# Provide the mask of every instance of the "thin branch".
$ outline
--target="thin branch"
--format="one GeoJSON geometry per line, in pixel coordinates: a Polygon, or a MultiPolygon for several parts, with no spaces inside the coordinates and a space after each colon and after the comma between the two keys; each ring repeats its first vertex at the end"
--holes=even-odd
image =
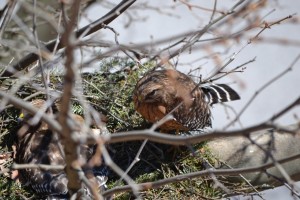
{"type": "Polygon", "coordinates": [[[3,13],[1,13],[0,24],[0,40],[2,40],[2,36],[5,30],[5,29],[9,23],[11,19],[13,12],[18,2],[17,0],[12,0],[8,1],[5,7],[4,9],[3,7],[3,13]]]}
{"type": "Polygon", "coordinates": [[[217,0],[214,0],[214,4],[213,11],[210,18],[210,23],[214,18],[214,16],[217,11],[216,6],[217,8],[217,0]]]}
{"type": "Polygon", "coordinates": [[[215,0],[214,7],[213,9],[207,8],[194,4],[189,3],[187,0],[179,0],[179,2],[180,2],[188,7],[188,9],[192,10],[192,8],[196,8],[201,10],[210,12],[214,13],[211,15],[213,16],[215,12],[220,13],[222,14],[223,12],[219,10],[216,10],[216,2],[215,0]]]}
{"type": "Polygon", "coordinates": [[[11,169],[34,169],[51,170],[62,170],[66,167],[63,165],[54,165],[38,164],[18,164],[14,163],[11,167],[11,169]]]}
{"type": "MultiPolygon", "coordinates": [[[[265,199],[259,194],[259,192],[250,182],[246,177],[245,179],[245,176],[241,174],[238,175],[254,190],[252,191],[255,191],[261,199],[265,199]]],[[[219,160],[219,162],[220,162],[226,166],[231,169],[235,169],[229,165],[228,164],[224,162],[219,160]]]]}
{"type": "Polygon", "coordinates": [[[140,161],[140,158],[139,158],[148,140],[146,140],[148,139],[144,140],[137,153],[134,159],[130,165],[126,170],[124,173],[125,174],[121,176],[121,177],[116,184],[117,185],[121,184],[120,183],[123,179],[124,175],[127,175],[128,173],[136,163],[140,161]]]}
{"type": "MultiPolygon", "coordinates": [[[[149,129],[137,131],[132,131],[115,133],[111,135],[103,136],[104,141],[107,143],[115,143],[128,141],[141,140],[149,139],[151,141],[167,144],[178,145],[187,145],[194,144],[216,138],[223,137],[245,136],[247,136],[256,131],[267,129],[275,129],[275,130],[293,134],[295,134],[299,127],[295,129],[290,129],[277,126],[268,120],[264,122],[247,128],[231,131],[214,131],[210,133],[205,133],[197,135],[191,136],[179,136],[166,134],[155,132],[149,129]]],[[[300,97],[290,104],[285,108],[281,110],[287,112],[291,109],[300,104],[300,97]]],[[[282,116],[285,113],[281,111],[279,113],[274,115],[278,118],[282,116]]]]}
{"type": "Polygon", "coordinates": [[[269,149],[266,149],[262,147],[263,146],[259,144],[254,140],[250,137],[248,137],[248,139],[251,143],[255,145],[264,152],[267,157],[271,159],[271,160],[274,165],[278,170],[287,182],[290,185],[294,185],[294,182],[283,167],[277,160],[270,151],[269,149]]]}
{"type": "MultiPolygon", "coordinates": [[[[130,50],[135,49],[144,50],[145,46],[153,46],[153,42],[145,42],[147,43],[142,43],[135,45],[114,45],[110,44],[111,48],[105,52],[101,53],[101,54],[87,61],[82,65],[87,66],[88,66],[92,63],[101,59],[111,56],[112,53],[123,50],[130,50]]],[[[187,31],[189,32],[180,33],[180,34],[165,38],[159,39],[155,41],[155,45],[157,46],[173,40],[179,39],[180,40],[159,51],[154,54],[150,59],[150,62],[154,60],[165,51],[169,52],[171,48],[180,44],[180,43],[187,42],[186,39],[195,35],[195,31],[187,31]]],[[[229,35],[210,39],[200,40],[198,39],[195,43],[202,41],[216,40],[216,42],[211,44],[212,45],[219,42],[218,40],[222,41],[231,37],[234,37],[239,38],[242,32],[240,33],[236,33],[229,35]]],[[[194,51],[196,49],[202,49],[203,47],[201,44],[200,46],[195,44],[193,47],[194,51]]],[[[246,46],[252,42],[248,42],[239,51],[234,55],[236,55],[242,51],[245,47],[246,46]]],[[[159,65],[163,64],[166,59],[171,59],[171,57],[167,57],[169,58],[164,58],[159,65]]],[[[280,19],[275,22],[279,23],[279,20],[281,23],[283,19],[280,19]]],[[[288,18],[293,16],[288,16],[290,17],[285,17],[284,20],[290,19],[288,18]]],[[[223,24],[223,21],[219,22],[219,23],[223,24]]],[[[269,23],[273,25],[277,23],[271,23],[269,23]]],[[[174,57],[177,56],[174,53],[174,57]]],[[[200,30],[201,31],[204,29],[200,30]]]]}
{"type": "Polygon", "coordinates": [[[207,82],[213,82],[222,78],[228,75],[229,74],[236,72],[240,72],[243,71],[243,66],[244,67],[250,63],[255,62],[256,58],[256,57],[252,59],[228,71],[224,72],[223,72],[219,70],[220,71],[216,74],[214,75],[218,77],[213,78],[215,77],[213,76],[209,76],[212,78],[206,78],[207,81],[204,81],[204,83],[207,82]],[[240,71],[236,71],[238,70],[241,69],[239,68],[242,68],[240,71]]]}
{"type": "MultiPolygon", "coordinates": [[[[195,178],[206,176],[213,174],[217,176],[222,176],[220,175],[226,176],[243,174],[257,172],[262,171],[262,172],[272,167],[274,167],[274,163],[272,162],[270,163],[265,164],[255,167],[244,168],[228,169],[210,169],[191,173],[180,175],[175,176],[170,178],[167,178],[153,182],[149,182],[138,184],[140,191],[144,191],[150,189],[158,188],[164,185],[178,182],[195,178]]],[[[103,194],[104,197],[110,196],[114,194],[127,191],[131,191],[131,187],[127,185],[125,186],[121,186],[105,191],[103,194]]],[[[295,160],[300,158],[300,154],[297,154],[277,161],[281,164],[295,160]]]]}
{"type": "MultiPolygon", "coordinates": [[[[75,32],[75,34],[77,38],[90,35],[91,34],[103,28],[103,25],[107,25],[115,19],[122,13],[128,9],[136,0],[124,0],[121,2],[114,8],[105,15],[91,24],[84,27],[75,32]]],[[[9,77],[13,75],[15,70],[16,71],[21,71],[34,62],[38,60],[38,55],[33,53],[31,53],[26,56],[19,61],[19,62],[12,66],[13,70],[9,69],[5,71],[2,75],[2,76],[9,77]]],[[[61,49],[65,47],[62,42],[60,37],[60,39],[59,40],[55,39],[56,40],[50,42],[45,46],[48,51],[52,53],[55,48],[58,50],[61,49]],[[58,45],[56,42],[59,41],[58,45]]]]}
{"type": "Polygon", "coordinates": [[[97,185],[95,185],[89,181],[87,177],[86,177],[84,172],[82,171],[81,171],[77,174],[79,174],[80,181],[81,180],[86,186],[91,192],[93,194],[94,198],[98,200],[103,199],[100,195],[97,190],[97,185]]]}
{"type": "MultiPolygon", "coordinates": [[[[0,96],[2,99],[3,100],[7,101],[17,107],[21,109],[23,109],[32,114],[35,114],[39,112],[39,110],[37,109],[29,103],[27,102],[2,91],[0,91],[0,96]]],[[[56,132],[61,133],[62,129],[61,125],[52,117],[46,114],[43,114],[39,117],[41,117],[41,121],[42,120],[48,124],[50,129],[56,132]]],[[[0,109],[1,112],[3,110],[1,109],[0,109]]]]}
{"type": "Polygon", "coordinates": [[[291,191],[292,195],[294,195],[298,197],[299,200],[300,198],[300,193],[297,191],[292,187],[288,184],[282,179],[274,175],[269,172],[266,171],[265,173],[269,176],[278,181],[281,183],[283,183],[284,186],[291,191]]]}
{"type": "MultiPolygon", "coordinates": [[[[262,33],[268,28],[271,28],[271,26],[280,24],[281,22],[286,20],[292,18],[293,15],[289,15],[289,16],[280,19],[270,23],[264,22],[264,27],[253,37],[244,45],[235,53],[233,55],[222,67],[218,68],[217,69],[214,73],[205,79],[204,82],[206,82],[215,76],[219,74],[220,74],[220,72],[232,62],[234,61],[236,56],[243,51],[246,47],[246,46],[250,45],[253,41],[257,40],[262,33]]],[[[224,77],[224,76],[225,75],[221,76],[224,77]]],[[[255,60],[251,61],[252,62],[255,60]]]]}
{"type": "Polygon", "coordinates": [[[169,55],[158,64],[161,65],[162,65],[165,60],[168,60],[178,55],[184,51],[189,48],[197,42],[213,25],[215,25],[223,19],[229,15],[234,13],[234,9],[247,0],[240,0],[227,12],[222,15],[214,20],[210,22],[202,29],[201,30],[194,33],[187,42],[186,44],[185,44],[180,48],[176,50],[169,55]]]}
{"type": "MultiPolygon", "coordinates": [[[[267,82],[257,90],[254,94],[241,110],[231,122],[227,125],[226,125],[224,129],[226,129],[236,122],[245,111],[259,94],[265,89],[277,80],[283,77],[283,75],[284,75],[289,72],[292,71],[293,68],[300,58],[300,53],[293,61],[288,68],[287,68],[280,73],[276,76],[267,82]]],[[[275,115],[272,119],[271,117],[271,121],[273,121],[286,112],[285,110],[282,110],[283,113],[279,113],[279,116],[277,116],[275,115]]],[[[294,106],[293,103],[292,105],[294,106]]],[[[291,108],[286,108],[289,109],[291,108]]]]}
{"type": "Polygon", "coordinates": [[[121,177],[125,180],[133,192],[137,199],[141,199],[138,197],[140,197],[139,193],[140,189],[139,185],[137,184],[126,174],[124,172],[120,167],[113,162],[109,154],[104,146],[105,145],[102,145],[100,146],[103,157],[106,165],[110,167],[112,169],[121,177]]]}
{"type": "MultiPolygon", "coordinates": [[[[44,92],[40,91],[38,91],[28,96],[23,99],[25,101],[29,101],[29,100],[42,94],[44,94],[44,92]]],[[[8,105],[2,108],[2,110],[4,110],[15,106],[11,104],[9,105],[8,105]]]]}

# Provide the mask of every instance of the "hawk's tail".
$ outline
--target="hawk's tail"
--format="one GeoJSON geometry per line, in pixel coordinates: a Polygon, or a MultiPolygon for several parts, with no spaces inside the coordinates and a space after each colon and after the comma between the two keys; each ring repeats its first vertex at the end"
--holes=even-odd
{"type": "Polygon", "coordinates": [[[213,104],[217,103],[224,102],[232,101],[240,99],[240,97],[237,93],[237,92],[232,89],[232,88],[225,84],[214,84],[216,85],[204,86],[200,88],[204,91],[206,97],[209,104],[213,104]]]}

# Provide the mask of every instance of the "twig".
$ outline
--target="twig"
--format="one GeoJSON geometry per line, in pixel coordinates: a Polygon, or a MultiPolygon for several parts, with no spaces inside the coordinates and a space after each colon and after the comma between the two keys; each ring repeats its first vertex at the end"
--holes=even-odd
{"type": "MultiPolygon", "coordinates": [[[[32,114],[34,114],[38,113],[39,110],[37,109],[29,103],[22,100],[7,93],[0,91],[0,96],[3,100],[7,100],[10,103],[19,108],[23,109],[32,114]]],[[[56,132],[61,133],[62,129],[61,125],[52,117],[46,114],[43,114],[40,116],[42,120],[48,124],[50,129],[56,132]]]]}
{"type": "MultiPolygon", "coordinates": [[[[255,62],[256,58],[256,57],[252,59],[240,65],[239,65],[236,67],[226,72],[222,72],[221,70],[218,70],[219,72],[215,74],[215,76],[218,75],[218,77],[210,76],[210,78],[206,78],[207,81],[204,81],[204,83],[207,82],[213,82],[222,78],[228,75],[229,74],[236,72],[237,72],[237,70],[249,64],[250,63],[255,62]]],[[[244,69],[240,70],[243,71],[243,70],[244,69]]]]}
{"type": "Polygon", "coordinates": [[[137,199],[140,199],[140,195],[139,195],[138,191],[140,191],[140,189],[139,185],[134,182],[127,174],[125,174],[123,170],[113,162],[109,154],[104,146],[105,145],[102,145],[100,146],[103,157],[106,165],[110,167],[121,177],[125,180],[133,192],[137,199]]]}
{"type": "MultiPolygon", "coordinates": [[[[231,57],[230,58],[222,67],[217,69],[213,74],[205,79],[204,82],[206,82],[212,78],[217,75],[227,66],[232,62],[234,61],[236,56],[243,51],[246,47],[246,46],[250,45],[253,41],[257,40],[262,33],[268,28],[271,28],[271,26],[279,24],[283,21],[287,19],[293,18],[291,17],[294,15],[290,15],[286,17],[270,23],[264,22],[264,27],[253,37],[244,45],[231,57]]],[[[252,61],[249,62],[253,62],[255,59],[252,61]]],[[[223,74],[222,78],[224,76],[223,74]]]]}
{"type": "MultiPolygon", "coordinates": [[[[228,169],[211,169],[180,175],[175,176],[170,178],[167,178],[153,182],[149,182],[138,184],[137,185],[140,189],[140,191],[145,191],[145,190],[157,188],[167,184],[174,183],[182,181],[205,176],[210,176],[208,175],[213,174],[216,176],[227,175],[225,176],[243,174],[256,172],[263,171],[272,167],[274,167],[274,163],[272,162],[270,163],[265,164],[255,167],[244,168],[228,169]]],[[[105,191],[103,194],[104,197],[110,196],[114,194],[131,190],[131,186],[125,185],[127,186],[121,186],[105,191]]],[[[281,159],[277,161],[281,164],[300,158],[300,154],[298,154],[282,159],[281,159]]]]}
{"type": "Polygon", "coordinates": [[[7,2],[5,3],[7,3],[5,7],[4,9],[3,7],[3,12],[0,18],[0,41],[2,38],[2,36],[4,32],[6,27],[11,19],[11,17],[16,6],[18,2],[17,0],[12,0],[7,2]]]}
{"type": "MultiPolygon", "coordinates": [[[[131,6],[136,0],[124,0],[118,4],[115,8],[110,11],[105,15],[91,24],[84,27],[75,32],[75,34],[77,38],[89,35],[103,28],[103,24],[108,24],[118,17],[120,14],[127,10],[127,8],[131,6]]],[[[31,64],[37,60],[38,58],[37,54],[31,53],[26,56],[13,66],[13,70],[8,69],[1,75],[9,77],[13,75],[14,74],[10,71],[20,71],[24,69],[31,64]]],[[[65,47],[62,42],[60,37],[58,45],[57,43],[56,45],[57,39],[54,39],[56,40],[50,42],[45,46],[48,51],[51,52],[56,48],[58,50],[65,47]]]]}
{"type": "MultiPolygon", "coordinates": [[[[43,59],[42,61],[41,54],[42,56],[41,46],[38,39],[38,36],[36,28],[37,28],[36,15],[36,0],[33,0],[34,7],[33,18],[33,26],[32,30],[34,38],[34,41],[37,48],[38,54],[38,62],[39,66],[41,69],[41,76],[42,82],[45,88],[45,93],[48,101],[50,98],[49,93],[49,89],[48,82],[49,82],[47,74],[49,73],[44,71],[43,59]]],[[[50,108],[50,109],[52,113],[51,106],[50,108]]]]}
{"type": "MultiPolygon", "coordinates": [[[[35,97],[44,93],[45,92],[39,91],[36,92],[24,98],[23,100],[27,101],[35,97]]],[[[2,108],[3,110],[13,107],[13,105],[8,105],[2,108]]]]}
{"type": "Polygon", "coordinates": [[[223,13],[222,11],[216,10],[216,6],[215,5],[213,9],[207,8],[197,5],[192,4],[190,3],[186,0],[180,0],[178,1],[185,5],[191,10],[192,8],[196,8],[201,10],[210,12],[214,13],[218,12],[216,13],[223,13]]]}
{"type": "Polygon", "coordinates": [[[159,65],[163,65],[164,60],[169,60],[170,59],[178,55],[184,51],[189,48],[197,42],[212,26],[216,24],[227,16],[234,13],[234,9],[244,2],[246,1],[244,0],[240,0],[227,12],[222,15],[214,20],[210,22],[202,29],[201,30],[194,33],[187,42],[186,44],[185,44],[180,48],[174,51],[174,52],[167,56],[167,58],[163,59],[163,61],[160,62],[159,65]]]}
{"type": "Polygon", "coordinates": [[[210,18],[210,22],[213,20],[214,16],[217,11],[216,6],[217,8],[217,0],[214,0],[214,4],[213,11],[210,18]]]}
{"type": "MultiPolygon", "coordinates": [[[[250,182],[244,175],[240,174],[238,175],[254,190],[258,195],[261,199],[265,199],[259,194],[259,192],[250,182]]],[[[233,168],[229,165],[226,163],[222,161],[219,161],[222,163],[226,166],[230,168],[231,169],[235,169],[233,168]]]]}
{"type": "MultiPolygon", "coordinates": [[[[138,140],[143,140],[148,139],[155,142],[167,144],[178,145],[186,145],[195,144],[201,142],[206,141],[210,139],[222,137],[232,137],[240,135],[247,136],[256,131],[266,129],[270,129],[272,128],[278,131],[282,131],[288,133],[295,134],[299,127],[294,130],[291,130],[275,125],[268,120],[266,121],[250,127],[238,130],[232,131],[214,131],[210,133],[204,133],[200,135],[190,136],[180,136],[164,134],[152,131],[148,129],[144,130],[136,131],[121,132],[106,136],[103,136],[104,141],[107,143],[113,143],[129,141],[138,140]]],[[[300,101],[300,97],[285,108],[281,110],[287,112],[294,107],[298,105],[300,101]]],[[[285,112],[279,111],[280,115],[278,114],[274,114],[277,118],[282,116],[285,112]]]]}
{"type": "Polygon", "coordinates": [[[18,164],[14,163],[11,167],[11,169],[35,169],[52,170],[62,170],[66,167],[65,166],[61,165],[54,165],[38,164],[18,164]]]}
{"type": "Polygon", "coordinates": [[[134,159],[130,165],[126,170],[122,176],[117,182],[116,185],[119,185],[122,180],[123,180],[123,176],[128,174],[128,173],[136,163],[140,161],[140,158],[139,158],[148,140],[146,140],[148,139],[144,140],[137,153],[134,159]]]}
{"type": "Polygon", "coordinates": [[[289,189],[292,193],[292,195],[296,195],[298,198],[299,200],[300,196],[300,193],[293,188],[282,179],[274,175],[269,172],[265,171],[265,173],[269,176],[273,178],[281,183],[283,183],[284,186],[289,189]]]}
{"type": "Polygon", "coordinates": [[[97,189],[96,185],[93,185],[88,179],[85,175],[86,174],[82,171],[81,171],[79,172],[78,172],[80,180],[82,181],[91,192],[93,194],[94,198],[100,200],[100,199],[102,200],[103,199],[98,192],[97,189]]]}
{"type": "MultiPolygon", "coordinates": [[[[265,89],[273,83],[280,78],[284,77],[282,76],[284,75],[292,70],[294,66],[298,61],[300,58],[300,53],[293,61],[288,68],[283,71],[273,78],[267,82],[257,90],[254,94],[241,110],[236,116],[229,124],[224,127],[224,131],[237,121],[240,117],[250,105],[259,94],[265,89]]],[[[273,121],[279,117],[279,116],[274,117],[270,120],[273,121]]],[[[281,114],[280,112],[279,114],[280,116],[284,113],[286,112],[285,110],[282,110],[283,113],[281,114]]]]}
{"type": "Polygon", "coordinates": [[[275,167],[278,169],[281,174],[285,179],[289,185],[294,185],[294,182],[283,167],[277,160],[270,151],[270,150],[263,148],[262,145],[259,144],[254,140],[250,137],[247,137],[250,142],[255,145],[264,152],[267,157],[270,158],[275,167]]]}

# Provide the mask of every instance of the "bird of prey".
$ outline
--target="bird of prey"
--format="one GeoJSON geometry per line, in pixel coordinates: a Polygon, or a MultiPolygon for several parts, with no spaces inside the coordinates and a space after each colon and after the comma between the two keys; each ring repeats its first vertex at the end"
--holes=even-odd
{"type": "MultiPolygon", "coordinates": [[[[59,165],[65,166],[63,146],[60,141],[59,137],[49,128],[48,124],[43,121],[37,116],[37,121],[35,122],[35,116],[22,110],[22,125],[18,132],[18,139],[16,157],[16,162],[20,164],[32,164],[37,165],[42,164],[54,166],[59,165]]],[[[27,168],[19,170],[21,183],[22,182],[30,185],[35,192],[40,195],[52,198],[69,198],[68,189],[67,187],[68,181],[65,171],[62,169],[51,169],[47,170],[39,168],[27,168]]],[[[98,166],[88,170],[94,174],[94,179],[97,183],[99,189],[103,189],[107,180],[107,170],[105,166],[98,166]]],[[[88,161],[92,156],[95,147],[82,144],[80,147],[79,155],[88,161]]],[[[39,110],[46,110],[46,114],[50,116],[49,111],[51,109],[45,109],[46,101],[37,98],[30,103],[39,110]]],[[[71,116],[76,123],[75,129],[79,131],[85,120],[79,115],[72,114],[71,116]]],[[[53,118],[56,118],[56,114],[59,109],[54,103],[51,108],[54,113],[53,118]]],[[[84,185],[84,189],[87,195],[91,195],[89,190],[84,185]]]]}
{"type": "Polygon", "coordinates": [[[133,99],[136,110],[146,119],[151,123],[155,123],[171,112],[173,119],[166,122],[160,126],[160,127],[163,132],[178,131],[189,131],[200,130],[211,126],[211,113],[210,109],[212,104],[236,100],[240,99],[239,95],[232,88],[225,84],[217,84],[205,86],[200,85],[194,82],[189,76],[174,69],[161,69],[148,72],[137,82],[133,95],[133,99]]]}

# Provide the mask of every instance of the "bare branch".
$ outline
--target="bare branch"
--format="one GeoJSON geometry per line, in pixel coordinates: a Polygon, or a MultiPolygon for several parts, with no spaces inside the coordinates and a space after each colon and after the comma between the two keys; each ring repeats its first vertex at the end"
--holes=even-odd
{"type": "MultiPolygon", "coordinates": [[[[75,85],[75,78],[76,64],[74,61],[75,37],[73,31],[77,23],[77,19],[80,7],[80,0],[74,2],[71,9],[72,11],[71,17],[69,22],[65,21],[66,29],[62,36],[62,41],[66,47],[66,64],[65,62],[66,73],[64,79],[65,80],[62,99],[61,102],[61,109],[58,118],[58,120],[62,127],[61,137],[64,148],[66,164],[66,169],[65,169],[68,180],[68,187],[70,195],[76,194],[81,187],[78,171],[80,167],[76,164],[79,159],[79,155],[77,154],[79,146],[73,139],[74,132],[74,128],[72,124],[70,124],[69,120],[70,100],[72,96],[72,91],[75,85]]],[[[63,15],[65,20],[66,18],[63,6],[63,15]]]]}
{"type": "MultiPolygon", "coordinates": [[[[115,19],[122,13],[127,10],[127,8],[131,6],[136,0],[124,0],[118,4],[115,8],[110,11],[105,15],[91,24],[84,27],[75,32],[75,34],[77,38],[89,35],[103,28],[103,25],[107,25],[115,19]]],[[[38,59],[38,55],[32,53],[26,56],[13,66],[13,70],[9,69],[6,70],[2,75],[2,77],[8,77],[12,76],[15,72],[16,71],[20,71],[24,69],[34,62],[38,59]]],[[[59,38],[59,42],[57,45],[56,42],[57,40],[50,42],[45,46],[48,51],[51,52],[56,48],[57,50],[65,47],[59,38]]]]}
{"type": "MultiPolygon", "coordinates": [[[[3,100],[7,101],[17,107],[21,109],[21,108],[32,114],[34,114],[38,113],[39,110],[32,106],[31,104],[24,101],[7,93],[0,91],[0,96],[2,99],[3,100]]],[[[42,114],[41,117],[41,119],[47,123],[49,125],[50,129],[56,132],[61,133],[62,129],[61,125],[52,117],[48,115],[44,114],[42,114]]]]}
{"type": "Polygon", "coordinates": [[[59,165],[54,165],[38,164],[18,164],[14,163],[11,168],[12,169],[35,169],[52,170],[62,170],[66,167],[65,166],[59,165]]]}
{"type": "MultiPolygon", "coordinates": [[[[105,143],[113,143],[138,140],[143,140],[148,139],[148,140],[160,143],[176,145],[186,145],[195,144],[201,142],[206,141],[210,139],[222,137],[230,137],[244,135],[242,136],[247,136],[256,131],[267,129],[274,129],[278,131],[281,131],[293,134],[300,128],[293,129],[291,130],[277,126],[274,124],[270,123],[270,120],[250,127],[234,131],[214,131],[210,133],[204,133],[199,135],[191,136],[185,136],[187,137],[165,134],[155,132],[149,129],[137,131],[120,132],[107,136],[103,136],[105,143]]],[[[284,114],[282,111],[288,112],[292,108],[300,104],[300,97],[285,108],[274,116],[279,117],[284,114]]]]}
{"type": "MultiPolygon", "coordinates": [[[[241,110],[236,116],[224,129],[226,129],[236,122],[249,106],[260,93],[269,86],[277,80],[281,78],[287,73],[291,71],[300,58],[300,54],[299,54],[290,65],[287,69],[286,69],[270,80],[258,89],[255,93],[241,110]]],[[[279,117],[283,114],[286,113],[286,110],[283,110],[281,114],[280,112],[278,116],[275,115],[271,120],[272,121],[273,121],[279,117]]],[[[296,103],[290,105],[294,106],[297,104],[297,100],[296,103]]],[[[288,110],[291,108],[287,108],[288,110]]]]}
{"type": "MultiPolygon", "coordinates": [[[[244,168],[228,169],[210,169],[191,173],[180,175],[175,176],[170,178],[166,178],[158,181],[138,184],[140,191],[144,191],[150,189],[157,188],[170,183],[173,183],[186,180],[205,176],[210,176],[208,175],[213,174],[217,176],[220,175],[228,176],[231,175],[236,175],[249,173],[258,172],[263,172],[268,169],[274,166],[274,162],[271,162],[266,164],[255,167],[244,168]]],[[[114,194],[131,190],[131,186],[121,186],[105,191],[103,194],[104,197],[110,196],[114,194]]],[[[295,160],[300,158],[300,154],[298,154],[278,160],[278,163],[282,164],[290,161],[295,160]]]]}
{"type": "Polygon", "coordinates": [[[8,1],[6,6],[5,7],[4,9],[3,7],[3,12],[0,19],[0,39],[2,39],[2,36],[5,29],[11,19],[11,17],[16,6],[18,1],[16,0],[11,0],[13,1],[8,1]]]}

